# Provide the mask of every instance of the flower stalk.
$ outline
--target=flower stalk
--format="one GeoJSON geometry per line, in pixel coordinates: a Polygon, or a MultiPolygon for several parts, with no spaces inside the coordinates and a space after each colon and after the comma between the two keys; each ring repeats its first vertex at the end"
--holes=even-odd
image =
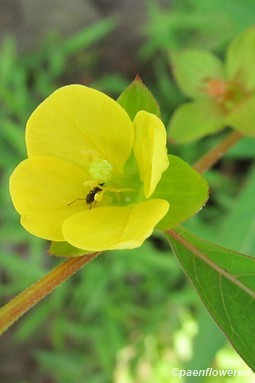
{"type": "Polygon", "coordinates": [[[50,293],[61,284],[85,265],[87,264],[100,254],[96,251],[95,253],[87,254],[80,257],[69,258],[66,261],[59,265],[45,276],[30,287],[26,289],[10,301],[0,309],[0,335],[5,331],[16,321],[31,308],[50,293]]]}
{"type": "Polygon", "coordinates": [[[201,174],[208,170],[212,168],[213,165],[219,161],[226,152],[240,140],[243,136],[241,133],[235,131],[231,133],[228,136],[216,146],[209,151],[193,165],[193,168],[201,174]]]}

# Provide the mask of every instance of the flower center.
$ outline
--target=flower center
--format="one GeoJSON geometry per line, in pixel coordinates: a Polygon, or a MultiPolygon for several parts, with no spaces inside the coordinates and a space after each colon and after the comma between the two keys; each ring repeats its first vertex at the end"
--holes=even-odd
{"type": "Polygon", "coordinates": [[[125,205],[136,201],[142,198],[141,194],[139,191],[142,186],[141,182],[138,178],[129,175],[121,174],[116,175],[113,171],[112,165],[109,161],[102,159],[95,159],[89,162],[88,171],[90,177],[91,178],[82,183],[86,191],[84,196],[80,196],[67,204],[69,206],[84,200],[89,207],[89,209],[96,207],[102,202],[101,206],[114,205],[125,205]]]}
{"type": "Polygon", "coordinates": [[[242,101],[244,97],[248,95],[239,83],[228,81],[216,79],[207,79],[204,86],[203,91],[211,98],[226,112],[230,111],[237,104],[242,101]]]}
{"type": "Polygon", "coordinates": [[[111,163],[106,160],[96,160],[92,162],[91,162],[89,166],[89,172],[91,179],[95,180],[96,181],[100,184],[101,183],[105,183],[111,180],[112,176],[112,167],[111,163]]]}

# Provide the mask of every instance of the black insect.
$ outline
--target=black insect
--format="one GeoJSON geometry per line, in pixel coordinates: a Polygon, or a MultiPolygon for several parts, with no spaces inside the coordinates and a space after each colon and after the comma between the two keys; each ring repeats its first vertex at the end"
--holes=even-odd
{"type": "Polygon", "coordinates": [[[67,205],[69,206],[76,202],[77,201],[81,200],[85,200],[88,206],[89,204],[91,210],[92,206],[94,205],[92,204],[97,202],[96,198],[95,198],[98,193],[102,192],[103,188],[101,187],[105,184],[104,183],[100,183],[99,185],[91,189],[85,198],[78,198],[76,199],[67,205]]]}
{"type": "Polygon", "coordinates": [[[89,204],[90,208],[91,209],[94,202],[96,203],[97,202],[95,198],[96,194],[102,191],[103,190],[102,187],[104,184],[105,183],[102,183],[92,189],[90,191],[87,195],[85,199],[88,206],[89,204]]]}

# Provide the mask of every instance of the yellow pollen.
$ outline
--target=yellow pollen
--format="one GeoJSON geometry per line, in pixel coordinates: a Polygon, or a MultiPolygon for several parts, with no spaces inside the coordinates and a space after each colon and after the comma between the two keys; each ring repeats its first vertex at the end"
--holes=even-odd
{"type": "Polygon", "coordinates": [[[99,183],[104,183],[109,181],[112,177],[112,165],[106,160],[98,160],[91,162],[89,166],[89,173],[92,179],[96,180],[99,183]]]}

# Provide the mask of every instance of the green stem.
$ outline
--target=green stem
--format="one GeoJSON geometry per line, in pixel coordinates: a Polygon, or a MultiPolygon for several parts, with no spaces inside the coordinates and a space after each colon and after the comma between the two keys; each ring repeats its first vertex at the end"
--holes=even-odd
{"type": "Polygon", "coordinates": [[[0,334],[7,330],[10,326],[32,307],[45,297],[77,271],[96,257],[100,253],[91,253],[80,257],[70,258],[58,266],[41,279],[18,295],[1,308],[0,309],[0,334]]]}
{"type": "Polygon", "coordinates": [[[235,132],[230,133],[222,142],[208,152],[193,165],[193,168],[199,172],[199,173],[203,173],[211,168],[227,151],[229,149],[237,143],[243,136],[241,133],[235,131],[235,132]]]}

